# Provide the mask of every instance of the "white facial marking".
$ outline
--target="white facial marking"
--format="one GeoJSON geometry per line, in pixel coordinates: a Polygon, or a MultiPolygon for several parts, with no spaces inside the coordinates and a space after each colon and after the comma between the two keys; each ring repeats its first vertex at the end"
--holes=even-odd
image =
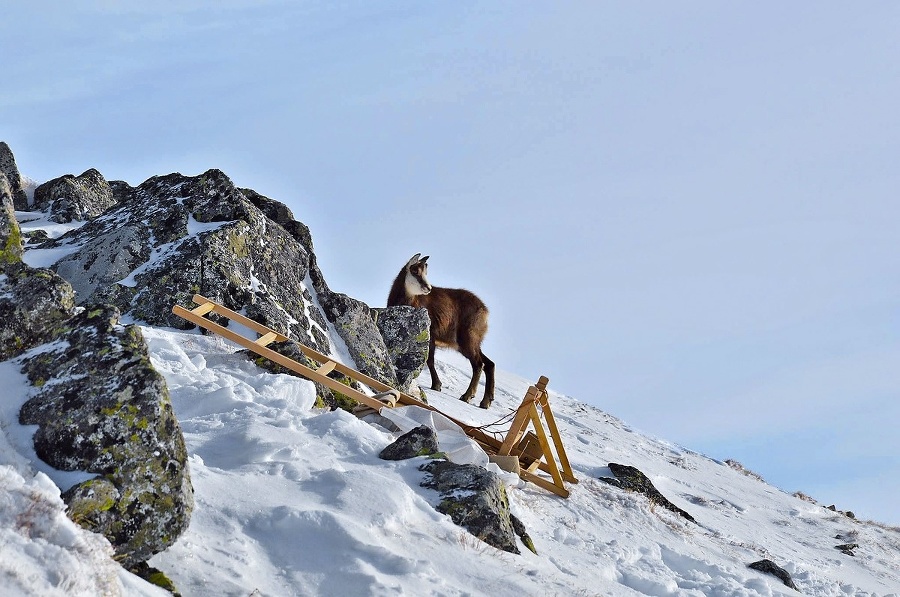
{"type": "Polygon", "coordinates": [[[416,296],[428,294],[431,290],[430,286],[424,286],[417,277],[407,270],[405,281],[405,287],[406,291],[409,296],[416,296]]]}

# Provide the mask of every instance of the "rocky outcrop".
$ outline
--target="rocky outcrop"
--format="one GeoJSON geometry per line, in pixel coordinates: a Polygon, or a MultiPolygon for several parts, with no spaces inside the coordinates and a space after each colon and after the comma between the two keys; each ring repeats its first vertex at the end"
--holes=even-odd
{"type": "Polygon", "coordinates": [[[119,202],[96,219],[48,244],[44,247],[71,245],[81,247],[55,264],[54,269],[73,284],[79,305],[105,301],[150,324],[186,328],[191,325],[171,313],[172,304],[190,305],[192,294],[200,293],[326,355],[333,351],[328,333],[329,321],[340,335],[359,370],[394,387],[398,383],[383,338],[374,323],[369,306],[329,289],[316,265],[308,228],[293,220],[291,212],[281,204],[252,191],[239,189],[219,170],[211,170],[200,176],[188,177],[178,174],[151,178],[134,189],[118,182],[111,187],[119,202]]]}
{"type": "Polygon", "coordinates": [[[0,276],[0,360],[9,359],[52,339],[74,312],[74,298],[71,286],[55,273],[45,269],[34,269],[20,262],[10,264],[0,276]]]}
{"type": "Polygon", "coordinates": [[[13,203],[14,209],[23,211],[28,209],[28,201],[22,178],[15,161],[13,154],[8,145],[4,142],[0,141],[0,174],[4,175],[8,182],[13,203]]]}
{"type": "Polygon", "coordinates": [[[8,265],[21,261],[22,249],[22,235],[15,217],[14,201],[9,183],[6,175],[0,172],[0,273],[8,265]]]}
{"type": "Polygon", "coordinates": [[[456,524],[463,527],[476,537],[496,548],[516,554],[520,553],[516,540],[517,534],[531,551],[536,551],[523,526],[510,512],[505,486],[497,475],[479,466],[467,464],[460,465],[444,460],[435,460],[419,467],[429,475],[422,481],[420,485],[439,491],[441,500],[437,507],[439,512],[449,515],[456,524]]]}
{"type": "Polygon", "coordinates": [[[139,327],[118,325],[119,312],[111,305],[88,308],[65,322],[45,349],[32,350],[22,361],[22,370],[36,390],[20,411],[20,423],[39,426],[34,436],[35,451],[41,459],[59,470],[82,470],[98,475],[63,492],[69,516],[82,526],[108,537],[123,565],[132,566],[167,548],[187,528],[193,503],[184,441],[170,402],[164,379],[153,369],[139,327]]]}
{"type": "Polygon", "coordinates": [[[416,381],[426,362],[429,348],[430,320],[426,309],[406,306],[375,309],[377,326],[384,340],[397,377],[398,389],[416,396],[419,392],[416,381]]]}
{"type": "Polygon", "coordinates": [[[696,522],[692,515],[672,503],[658,491],[646,475],[636,468],[631,466],[614,463],[609,463],[609,468],[616,478],[600,477],[600,480],[623,489],[640,493],[646,496],[650,501],[682,516],[692,522],[696,522]]]}
{"type": "Polygon", "coordinates": [[[50,219],[59,223],[88,220],[101,214],[115,203],[114,195],[110,186],[100,172],[95,169],[90,169],[78,176],[66,175],[47,182],[37,187],[34,192],[34,202],[32,209],[42,211],[49,211],[51,215],[50,219]]]}

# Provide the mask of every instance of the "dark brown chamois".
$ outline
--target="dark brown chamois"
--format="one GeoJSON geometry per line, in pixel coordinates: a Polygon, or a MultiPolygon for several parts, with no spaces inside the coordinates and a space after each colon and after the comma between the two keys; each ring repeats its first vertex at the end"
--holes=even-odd
{"type": "Polygon", "coordinates": [[[435,346],[455,349],[468,359],[472,367],[472,377],[468,388],[460,399],[468,403],[475,395],[482,371],[486,372],[485,393],[479,407],[488,409],[493,401],[495,381],[494,375],[495,365],[480,349],[488,327],[488,309],[476,295],[467,290],[433,287],[427,280],[427,256],[422,258],[416,253],[402,269],[394,281],[387,302],[388,306],[407,305],[426,308],[431,321],[429,347],[427,362],[431,376],[433,390],[441,391],[441,384],[434,364],[435,346]]]}

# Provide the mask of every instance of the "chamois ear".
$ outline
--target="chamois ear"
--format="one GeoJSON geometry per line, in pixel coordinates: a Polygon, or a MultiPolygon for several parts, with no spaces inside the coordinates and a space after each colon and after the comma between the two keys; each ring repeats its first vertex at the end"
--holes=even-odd
{"type": "Polygon", "coordinates": [[[406,267],[409,267],[419,262],[420,253],[417,253],[410,259],[406,265],[406,267]]]}
{"type": "Polygon", "coordinates": [[[420,264],[424,263],[428,260],[429,256],[422,257],[419,261],[420,264]]]}

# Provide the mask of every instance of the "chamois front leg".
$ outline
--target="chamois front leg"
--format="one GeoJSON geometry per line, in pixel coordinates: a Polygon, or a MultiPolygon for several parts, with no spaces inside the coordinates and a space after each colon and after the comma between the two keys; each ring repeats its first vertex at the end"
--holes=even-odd
{"type": "Polygon", "coordinates": [[[432,381],[431,389],[435,391],[441,391],[442,384],[439,379],[435,365],[435,346],[434,333],[432,329],[429,341],[429,348],[427,360],[427,364],[429,369],[432,381]]]}
{"type": "Polygon", "coordinates": [[[494,362],[481,353],[482,362],[483,362],[486,379],[484,396],[479,406],[482,408],[487,409],[491,406],[494,398],[495,378],[495,366],[494,362]]]}

